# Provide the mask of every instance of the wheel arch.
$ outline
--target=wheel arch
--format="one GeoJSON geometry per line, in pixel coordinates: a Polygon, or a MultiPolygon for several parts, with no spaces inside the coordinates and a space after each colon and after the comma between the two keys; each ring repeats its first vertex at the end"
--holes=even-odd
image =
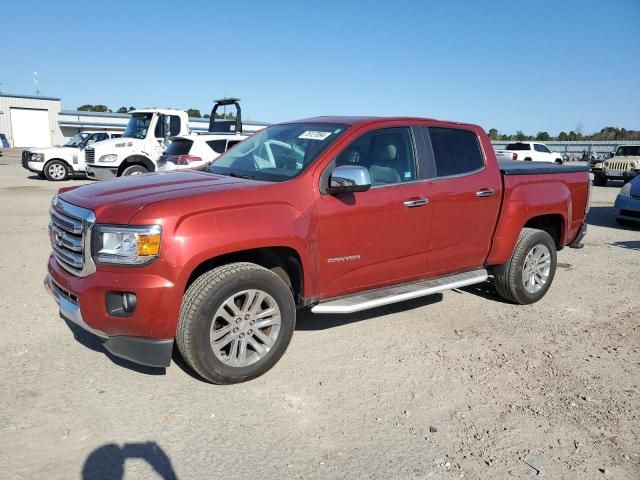
{"type": "Polygon", "coordinates": [[[531,228],[541,230],[546,232],[553,238],[557,250],[562,249],[565,236],[565,218],[560,214],[547,214],[543,215],[535,216],[531,218],[524,224],[523,228],[531,228]]]}
{"type": "Polygon", "coordinates": [[[136,154],[128,157],[119,165],[117,175],[121,176],[124,170],[128,167],[132,165],[141,165],[148,169],[150,172],[154,172],[156,168],[154,163],[147,157],[143,155],[136,154]]]}
{"type": "Polygon", "coordinates": [[[305,302],[304,297],[304,272],[301,257],[294,248],[283,246],[270,246],[231,252],[207,259],[201,262],[191,271],[184,287],[184,292],[202,274],[222,265],[238,262],[247,262],[259,265],[272,271],[281,277],[289,286],[293,292],[296,305],[302,306],[305,302]]]}

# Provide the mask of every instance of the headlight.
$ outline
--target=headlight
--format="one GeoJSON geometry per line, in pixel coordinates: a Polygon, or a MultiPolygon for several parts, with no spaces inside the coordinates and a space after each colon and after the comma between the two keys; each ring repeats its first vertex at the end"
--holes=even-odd
{"type": "Polygon", "coordinates": [[[29,160],[39,162],[44,160],[44,155],[41,153],[32,153],[29,160]]]}
{"type": "Polygon", "coordinates": [[[100,157],[99,160],[100,163],[111,163],[116,161],[117,159],[117,155],[115,154],[108,154],[100,157]]]}
{"type": "Polygon", "coordinates": [[[628,182],[623,186],[619,192],[619,196],[625,197],[629,197],[631,196],[630,191],[631,193],[631,182],[628,182]]]}
{"type": "Polygon", "coordinates": [[[144,265],[151,262],[158,257],[161,243],[161,225],[143,226],[123,226],[97,225],[93,228],[92,249],[93,258],[96,264],[144,265]]]}

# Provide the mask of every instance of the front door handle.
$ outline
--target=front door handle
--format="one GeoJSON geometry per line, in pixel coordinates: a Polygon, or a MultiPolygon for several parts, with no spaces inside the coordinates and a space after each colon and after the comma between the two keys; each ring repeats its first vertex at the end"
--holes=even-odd
{"type": "Polygon", "coordinates": [[[492,189],[483,189],[476,192],[476,194],[477,197],[488,197],[493,196],[496,192],[496,190],[492,189]]]}
{"type": "Polygon", "coordinates": [[[421,199],[411,200],[406,201],[403,203],[405,207],[411,208],[423,206],[428,204],[429,200],[425,198],[421,199]]]}

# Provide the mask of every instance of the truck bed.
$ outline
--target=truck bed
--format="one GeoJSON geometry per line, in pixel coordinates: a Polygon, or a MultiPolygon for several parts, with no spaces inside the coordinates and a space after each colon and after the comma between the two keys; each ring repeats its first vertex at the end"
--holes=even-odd
{"type": "Polygon", "coordinates": [[[544,174],[565,173],[588,172],[589,170],[588,165],[560,165],[549,162],[532,162],[524,161],[502,160],[498,160],[499,168],[503,175],[525,175],[544,174]]]}

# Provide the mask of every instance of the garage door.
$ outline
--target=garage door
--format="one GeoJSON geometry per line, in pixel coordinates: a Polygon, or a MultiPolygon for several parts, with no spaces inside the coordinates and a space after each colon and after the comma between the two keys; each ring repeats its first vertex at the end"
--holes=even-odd
{"type": "Polygon", "coordinates": [[[14,147],[47,147],[51,146],[49,127],[49,118],[47,110],[12,108],[10,109],[11,119],[11,127],[14,147]]]}

